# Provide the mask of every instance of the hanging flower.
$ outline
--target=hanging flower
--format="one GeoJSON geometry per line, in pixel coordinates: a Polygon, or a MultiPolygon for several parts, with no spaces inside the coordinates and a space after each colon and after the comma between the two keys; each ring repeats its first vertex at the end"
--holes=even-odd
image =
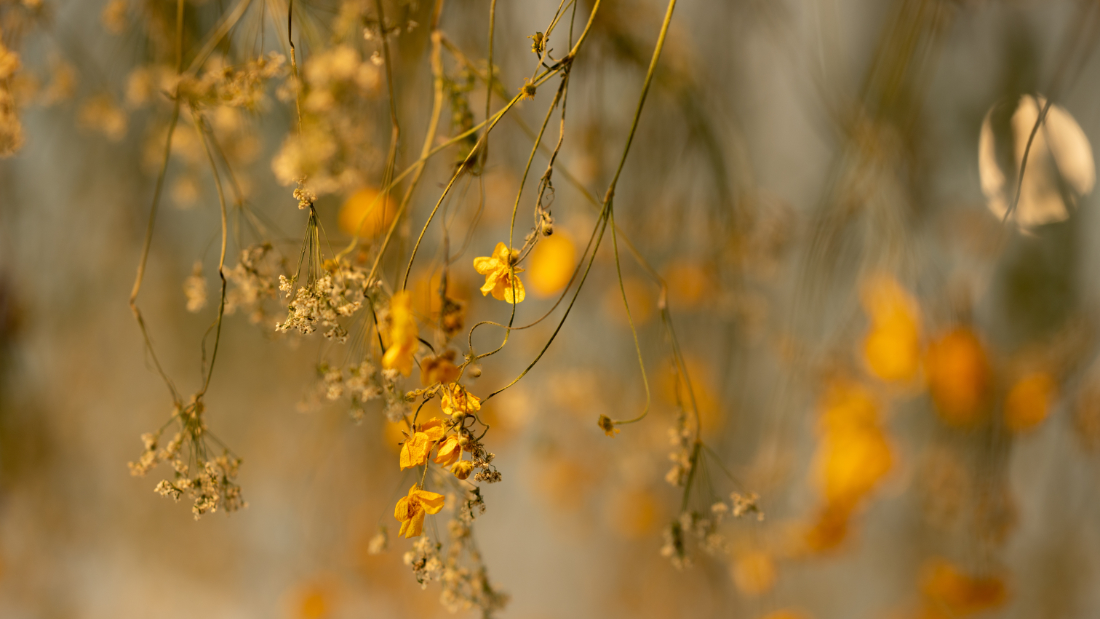
{"type": "Polygon", "coordinates": [[[444,413],[454,416],[462,414],[472,414],[481,409],[480,400],[479,398],[471,394],[463,387],[456,383],[451,383],[442,390],[441,407],[444,413]]]}
{"type": "Polygon", "coordinates": [[[436,458],[432,461],[446,468],[457,462],[461,457],[462,449],[458,435],[451,435],[440,444],[436,458]]]}
{"type": "Polygon", "coordinates": [[[426,464],[429,453],[435,444],[443,438],[444,432],[441,419],[432,419],[419,426],[414,426],[414,432],[403,444],[400,454],[400,466],[401,470],[426,464]]]}
{"type": "Polygon", "coordinates": [[[474,259],[474,267],[478,273],[486,276],[486,282],[480,289],[484,297],[491,293],[496,300],[503,300],[511,304],[522,302],[525,297],[524,287],[516,274],[524,270],[513,265],[518,258],[518,250],[509,250],[501,241],[496,247],[491,257],[479,257],[474,259]]]}
{"type": "Polygon", "coordinates": [[[433,514],[437,513],[443,508],[445,499],[443,495],[419,489],[418,485],[414,484],[410,488],[407,496],[400,499],[395,508],[395,518],[402,523],[398,535],[406,538],[419,537],[422,533],[424,520],[427,513],[433,514]]]}

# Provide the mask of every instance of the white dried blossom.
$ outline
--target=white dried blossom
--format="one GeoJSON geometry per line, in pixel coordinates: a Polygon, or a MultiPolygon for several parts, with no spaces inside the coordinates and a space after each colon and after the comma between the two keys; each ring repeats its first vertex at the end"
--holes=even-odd
{"type": "Polygon", "coordinates": [[[185,279],[183,287],[186,299],[186,309],[190,312],[194,313],[199,311],[205,307],[207,302],[207,283],[203,273],[202,265],[201,261],[195,261],[191,275],[185,279]]]}

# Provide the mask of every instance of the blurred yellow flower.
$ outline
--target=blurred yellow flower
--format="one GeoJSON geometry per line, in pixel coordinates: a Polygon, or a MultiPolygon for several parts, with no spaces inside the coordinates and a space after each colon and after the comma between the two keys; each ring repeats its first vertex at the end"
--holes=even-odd
{"type": "Polygon", "coordinates": [[[349,235],[355,235],[358,229],[358,236],[371,237],[384,233],[392,223],[396,210],[396,205],[389,195],[383,204],[382,197],[376,189],[367,187],[360,189],[349,196],[340,209],[338,217],[338,225],[341,231],[349,235]]]}
{"type": "Polygon", "coordinates": [[[879,482],[892,468],[893,456],[889,443],[880,432],[861,430],[852,430],[831,434],[824,442],[818,464],[819,483],[827,502],[853,505],[873,490],[879,482]]]}
{"type": "Polygon", "coordinates": [[[1057,387],[1053,378],[1048,373],[1040,371],[1027,375],[1014,384],[1007,395],[1004,407],[1004,414],[1007,427],[1014,432],[1024,432],[1032,429],[1041,423],[1049,414],[1053,399],[1056,393],[1057,387]]]}
{"type": "Polygon", "coordinates": [[[392,295],[390,307],[390,326],[389,333],[390,343],[383,356],[382,363],[384,369],[396,369],[407,377],[411,372],[414,355],[418,347],[418,331],[414,315],[411,310],[409,293],[405,290],[392,295]]]}
{"type": "Polygon", "coordinates": [[[414,484],[410,488],[407,496],[400,499],[395,508],[395,518],[402,523],[398,535],[407,538],[417,537],[421,535],[426,514],[437,514],[443,507],[445,499],[443,495],[419,489],[418,485],[414,484]]]}
{"type": "Polygon", "coordinates": [[[486,276],[486,282],[480,289],[484,297],[491,293],[495,299],[503,300],[511,304],[522,302],[526,296],[523,285],[516,274],[524,270],[512,265],[518,257],[518,250],[509,250],[503,243],[499,241],[491,257],[479,257],[474,259],[473,264],[475,269],[478,273],[486,276]]]}
{"type": "Polygon", "coordinates": [[[572,240],[564,232],[556,232],[554,235],[542,238],[532,251],[530,259],[529,284],[537,296],[546,297],[561,291],[569,282],[574,272],[576,259],[576,249],[572,240]]]}
{"type": "Polygon", "coordinates": [[[753,550],[739,555],[733,560],[732,575],[734,582],[741,593],[750,597],[756,597],[772,589],[777,579],[777,572],[775,563],[770,553],[759,550],[753,550]]]}
{"type": "Polygon", "coordinates": [[[716,288],[715,278],[709,273],[703,265],[695,261],[683,260],[677,260],[665,268],[664,278],[668,285],[669,297],[675,299],[678,306],[690,309],[699,306],[708,296],[713,301],[716,288]]]}
{"type": "Polygon", "coordinates": [[[991,373],[985,350],[977,336],[969,328],[959,327],[943,335],[930,345],[925,358],[925,368],[930,392],[940,417],[949,424],[960,427],[970,426],[979,421],[985,410],[991,373]]]}
{"type": "Polygon", "coordinates": [[[916,302],[895,280],[886,276],[876,276],[863,285],[862,299],[865,310],[869,316],[871,325],[863,343],[864,360],[872,374],[884,381],[891,382],[906,382],[915,379],[920,365],[920,335],[919,318],[916,302]]]}
{"type": "Polygon", "coordinates": [[[444,413],[453,416],[461,414],[471,414],[481,409],[480,399],[467,391],[464,387],[457,383],[451,383],[443,387],[441,399],[441,407],[444,413]]]}
{"type": "Polygon", "coordinates": [[[894,454],[881,423],[878,403],[867,388],[855,382],[839,379],[831,382],[822,399],[820,428],[823,436],[814,460],[815,483],[824,498],[824,503],[815,522],[805,534],[806,547],[812,552],[823,552],[835,548],[846,538],[851,514],[878,485],[894,465],[894,454]]]}

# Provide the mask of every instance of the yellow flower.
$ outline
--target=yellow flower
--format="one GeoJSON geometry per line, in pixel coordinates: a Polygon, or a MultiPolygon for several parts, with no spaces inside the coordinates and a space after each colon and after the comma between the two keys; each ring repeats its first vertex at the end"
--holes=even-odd
{"type": "Polygon", "coordinates": [[[432,461],[444,467],[450,466],[459,460],[462,453],[462,449],[459,442],[459,437],[456,435],[451,435],[440,444],[436,458],[432,461]]]}
{"type": "Polygon", "coordinates": [[[474,466],[473,462],[469,460],[459,460],[452,466],[451,470],[455,477],[461,480],[467,479],[473,470],[474,466]]]}
{"type": "Polygon", "coordinates": [[[773,588],[777,579],[777,570],[774,559],[768,552],[760,550],[751,550],[736,557],[732,566],[732,577],[737,588],[747,597],[757,597],[767,592],[773,588]]]}
{"type": "Polygon", "coordinates": [[[389,228],[396,213],[397,205],[391,197],[387,196],[384,204],[378,191],[368,187],[360,189],[347,198],[340,210],[338,216],[338,225],[341,231],[349,235],[358,235],[368,237],[373,237],[381,234],[389,228]]]}
{"type": "Polygon", "coordinates": [[[926,354],[925,366],[930,393],[941,418],[949,424],[958,427],[972,426],[983,418],[987,404],[992,371],[984,347],[974,332],[961,326],[945,334],[932,342],[926,354]]]}
{"type": "Polygon", "coordinates": [[[419,489],[418,485],[414,484],[410,489],[407,496],[400,499],[395,508],[395,518],[402,522],[398,535],[407,538],[417,537],[422,534],[423,524],[426,513],[434,514],[439,512],[443,507],[445,499],[443,495],[419,489]]]}
{"type": "Polygon", "coordinates": [[[463,387],[456,383],[451,383],[442,390],[441,407],[444,413],[452,416],[460,414],[471,414],[481,409],[480,399],[470,393],[463,387]]]}
{"type": "Polygon", "coordinates": [[[414,426],[414,434],[407,439],[402,447],[399,458],[401,470],[422,465],[426,463],[429,454],[434,444],[443,438],[444,432],[441,419],[432,419],[419,426],[414,426]]]}
{"type": "Polygon", "coordinates": [[[816,484],[830,505],[852,508],[877,487],[882,479],[892,468],[894,461],[893,450],[881,426],[879,406],[870,392],[860,384],[838,379],[831,383],[823,397],[821,428],[823,435],[815,459],[816,484]]]}
{"type": "Polygon", "coordinates": [[[863,342],[864,359],[869,370],[876,376],[884,381],[907,382],[916,377],[920,367],[920,321],[916,303],[906,290],[890,277],[881,275],[871,279],[863,285],[862,302],[870,320],[871,326],[863,342]]]}
{"type": "Polygon", "coordinates": [[[480,290],[484,296],[491,293],[496,300],[503,300],[511,304],[522,302],[525,297],[524,287],[519,279],[515,274],[524,270],[514,266],[514,262],[518,257],[518,250],[509,250],[502,242],[497,244],[491,257],[479,257],[474,259],[473,265],[478,273],[486,276],[486,281],[480,290]]]}
{"type": "Polygon", "coordinates": [[[406,376],[411,373],[413,358],[418,346],[418,332],[416,322],[411,309],[411,300],[408,291],[402,291],[392,295],[390,309],[390,344],[383,357],[382,364],[384,369],[396,369],[406,376]]]}
{"type": "Polygon", "coordinates": [[[616,428],[613,421],[605,415],[601,415],[598,419],[598,425],[605,433],[608,437],[613,437],[621,431],[617,428],[616,428]]]}
{"type": "Polygon", "coordinates": [[[547,297],[560,291],[569,283],[573,275],[576,262],[576,247],[565,232],[556,232],[553,236],[541,239],[531,254],[530,262],[529,282],[536,296],[547,297]]]}

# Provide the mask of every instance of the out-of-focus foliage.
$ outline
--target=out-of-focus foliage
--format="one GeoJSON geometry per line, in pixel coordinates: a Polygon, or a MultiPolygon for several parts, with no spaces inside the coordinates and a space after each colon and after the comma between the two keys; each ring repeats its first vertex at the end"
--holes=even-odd
{"type": "Polygon", "coordinates": [[[857,618],[1093,617],[1098,615],[1100,385],[1094,144],[1100,134],[1100,4],[1094,0],[818,0],[707,2],[692,0],[115,0],[0,0],[0,617],[285,617],[291,619],[428,616],[857,618]]]}

